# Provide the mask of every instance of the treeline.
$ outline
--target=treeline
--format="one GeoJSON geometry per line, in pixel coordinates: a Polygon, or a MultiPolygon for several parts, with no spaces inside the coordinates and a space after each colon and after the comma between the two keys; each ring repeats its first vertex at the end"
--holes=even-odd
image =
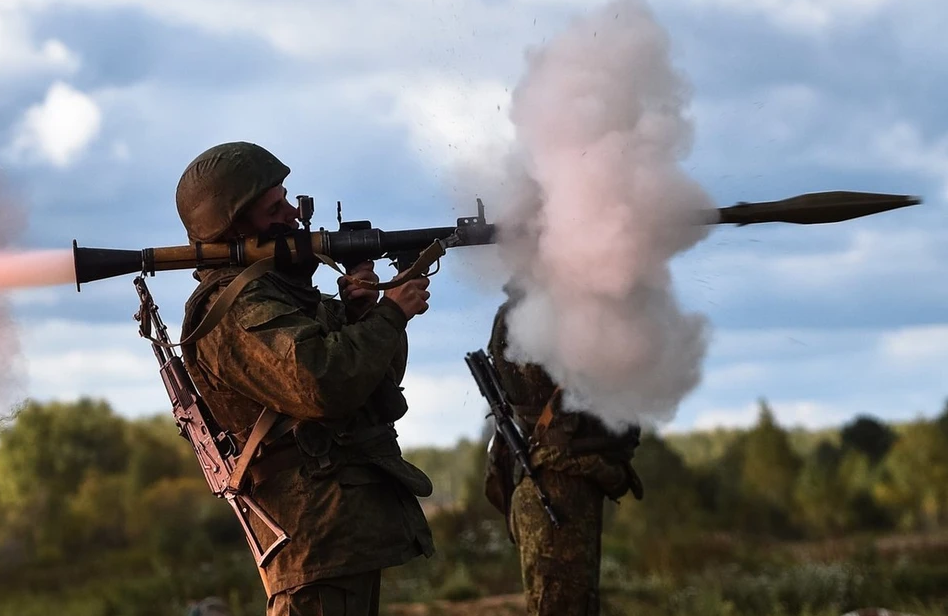
{"type": "Polygon", "coordinates": [[[664,441],[654,436],[646,438],[636,454],[635,466],[651,486],[648,500],[637,513],[653,517],[648,526],[653,530],[663,522],[704,531],[720,531],[780,539],[819,539],[845,536],[860,532],[934,530],[948,523],[948,409],[935,419],[890,426],[871,417],[860,416],[836,431],[810,433],[800,430],[789,432],[777,424],[767,401],[761,400],[757,424],[748,430],[711,433],[669,437],[664,441]],[[713,456],[714,442],[724,443],[713,456]]]}
{"type": "MultiPolygon", "coordinates": [[[[262,591],[238,526],[228,505],[210,495],[186,441],[180,437],[168,416],[130,420],[117,415],[104,401],[84,400],[74,403],[27,404],[0,429],[0,614],[181,614],[188,601],[210,594],[225,596],[237,613],[263,613],[262,591]]],[[[777,424],[767,402],[761,401],[758,423],[750,429],[644,438],[633,462],[647,489],[642,502],[628,498],[608,507],[603,543],[603,586],[643,601],[672,602],[662,583],[678,588],[682,579],[737,566],[733,579],[811,557],[799,550],[825,540],[855,539],[862,560],[878,562],[874,538],[909,532],[939,533],[948,527],[948,408],[937,418],[893,426],[862,416],[836,430],[789,432],[777,424]]],[[[454,450],[420,449],[406,455],[432,476],[436,494],[426,503],[438,550],[435,557],[385,572],[386,597],[405,600],[452,599],[519,591],[519,567],[501,516],[481,496],[486,447],[481,442],[461,442],[454,450]]],[[[888,570],[891,597],[929,595],[937,602],[946,598],[936,590],[948,588],[948,574],[919,563],[908,575],[888,570]]],[[[851,601],[861,601],[853,580],[845,579],[851,601]]],[[[716,577],[718,596],[730,593],[716,577]]],[[[861,592],[882,592],[867,584],[861,592]]]]}
{"type": "MultiPolygon", "coordinates": [[[[891,425],[863,415],[837,429],[814,431],[783,429],[766,401],[761,399],[757,424],[746,430],[722,430],[665,436],[645,435],[632,463],[645,483],[645,499],[639,503],[629,496],[607,507],[603,539],[603,585],[620,607],[614,613],[650,613],[650,607],[661,606],[655,613],[691,614],[838,613],[868,605],[884,605],[920,614],[948,611],[948,570],[944,567],[948,524],[948,405],[938,418],[891,425]]],[[[440,551],[430,563],[415,563],[390,577],[424,585],[430,596],[456,598],[518,591],[519,582],[517,563],[500,516],[481,497],[483,448],[479,446],[470,460],[463,505],[432,518],[440,551]]]]}

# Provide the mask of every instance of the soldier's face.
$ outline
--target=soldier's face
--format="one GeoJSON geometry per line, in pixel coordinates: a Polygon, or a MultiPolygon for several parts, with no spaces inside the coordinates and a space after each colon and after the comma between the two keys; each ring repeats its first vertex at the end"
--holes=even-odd
{"type": "Polygon", "coordinates": [[[235,225],[241,233],[248,235],[265,232],[274,224],[286,225],[294,229],[299,228],[298,221],[298,211],[286,200],[287,190],[280,184],[270,189],[262,195],[244,211],[239,222],[235,225]]]}

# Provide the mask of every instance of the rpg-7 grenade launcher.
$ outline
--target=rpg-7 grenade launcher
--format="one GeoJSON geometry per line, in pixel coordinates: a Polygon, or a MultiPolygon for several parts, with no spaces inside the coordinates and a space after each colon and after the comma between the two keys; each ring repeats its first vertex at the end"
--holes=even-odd
{"type": "MultiPolygon", "coordinates": [[[[229,266],[247,266],[266,258],[294,262],[310,258],[346,264],[388,258],[395,262],[401,272],[410,268],[414,271],[403,279],[425,273],[449,248],[490,244],[498,241],[495,225],[486,222],[483,203],[477,199],[478,216],[458,218],[456,226],[389,231],[373,228],[369,221],[342,221],[338,212],[339,230],[330,232],[323,228],[310,232],[310,221],[313,211],[312,197],[297,196],[303,229],[276,236],[269,234],[223,242],[127,250],[92,248],[81,248],[73,241],[77,288],[83,283],[136,272],[153,275],[158,271],[229,266]]],[[[730,224],[743,225],[770,222],[813,224],[839,222],[921,203],[921,199],[913,196],[843,191],[833,191],[800,195],[779,201],[752,203],[741,202],[733,206],[703,211],[695,222],[699,224],[730,224]]]]}
{"type": "Polygon", "coordinates": [[[73,240],[77,288],[83,283],[136,272],[153,275],[158,271],[229,266],[248,266],[263,259],[274,257],[279,267],[281,260],[294,263],[311,258],[345,264],[355,264],[366,260],[391,259],[401,271],[414,267],[424,274],[449,248],[495,243],[495,225],[486,223],[483,202],[477,198],[478,215],[458,218],[456,226],[389,231],[373,228],[370,221],[341,221],[341,206],[337,206],[338,231],[329,231],[321,227],[318,231],[310,231],[310,219],[313,213],[313,198],[300,194],[298,210],[304,228],[277,235],[265,234],[223,242],[207,243],[198,242],[193,245],[124,250],[79,247],[73,240]]]}

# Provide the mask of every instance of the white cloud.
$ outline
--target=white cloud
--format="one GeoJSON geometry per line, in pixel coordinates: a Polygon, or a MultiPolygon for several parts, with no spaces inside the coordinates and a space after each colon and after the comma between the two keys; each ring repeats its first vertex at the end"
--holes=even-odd
{"type": "MultiPolygon", "coordinates": [[[[810,297],[828,298],[887,289],[890,293],[911,291],[916,297],[945,297],[943,286],[937,283],[943,276],[948,238],[948,228],[881,227],[872,220],[873,229],[856,221],[831,229],[799,228],[800,240],[794,244],[785,242],[791,230],[786,230],[780,248],[769,247],[770,239],[754,239],[755,235],[767,238],[768,230],[734,230],[747,240],[737,244],[723,244],[713,250],[705,250],[688,261],[690,277],[707,282],[701,294],[727,302],[738,302],[761,292],[760,284],[768,284],[771,295],[796,299],[810,297]],[[808,236],[818,236],[828,237],[831,232],[839,235],[835,244],[826,242],[817,248],[808,242],[808,236]]],[[[896,219],[901,215],[897,211],[879,215],[896,219]]],[[[921,208],[934,206],[925,204],[916,207],[921,208]]]]}
{"type": "Polygon", "coordinates": [[[49,89],[43,102],[28,108],[20,122],[10,149],[10,155],[16,158],[25,157],[43,160],[59,167],[65,167],[72,163],[98,135],[102,121],[102,113],[94,99],[62,82],[56,82],[49,89]]]}
{"type": "MultiPolygon", "coordinates": [[[[796,400],[768,400],[768,404],[773,412],[777,423],[786,428],[804,427],[810,429],[837,426],[847,421],[853,414],[853,409],[847,408],[812,400],[800,399],[796,400]]],[[[748,428],[756,424],[759,414],[758,402],[751,402],[742,406],[729,408],[712,408],[700,412],[688,428],[706,430],[722,427],[729,428],[748,428]]]]}
{"type": "Polygon", "coordinates": [[[822,330],[818,329],[745,331],[719,330],[709,352],[704,382],[684,403],[670,429],[678,431],[696,428],[706,429],[719,426],[744,427],[754,424],[757,416],[757,399],[764,397],[770,402],[780,423],[787,426],[801,425],[810,428],[841,424],[860,413],[868,413],[891,420],[906,420],[919,414],[932,415],[940,411],[942,401],[947,394],[943,386],[943,367],[948,360],[948,323],[886,329],[822,330]]]}
{"type": "Polygon", "coordinates": [[[428,164],[441,169],[455,165],[483,164],[496,161],[513,139],[513,126],[508,117],[510,94],[504,83],[493,79],[475,80],[432,71],[406,79],[404,73],[386,72],[371,73],[363,77],[349,78],[339,85],[340,92],[355,105],[380,108],[376,100],[392,100],[388,111],[376,119],[382,122],[402,128],[408,132],[409,142],[406,146],[428,164]]]}
{"type": "MultiPolygon", "coordinates": [[[[826,108],[833,103],[823,93],[807,83],[777,83],[742,91],[739,96],[718,99],[697,97],[691,106],[698,131],[731,142],[740,139],[743,147],[759,149],[761,144],[770,144],[771,148],[798,142],[811,137],[810,128],[826,114],[826,108]]],[[[733,146],[728,148],[738,153],[741,148],[733,146]]]]}
{"type": "Polygon", "coordinates": [[[840,250],[804,254],[780,256],[769,260],[764,267],[771,270],[775,279],[811,290],[830,289],[845,281],[869,275],[878,280],[888,275],[897,276],[904,275],[906,265],[910,264],[914,270],[934,271],[937,243],[944,232],[914,230],[890,232],[867,231],[861,230],[851,235],[847,246],[840,250]]]}
{"type": "MultiPolygon", "coordinates": [[[[711,408],[700,411],[689,426],[681,426],[682,431],[691,429],[706,430],[722,427],[738,427],[745,428],[753,425],[756,420],[758,413],[756,404],[749,403],[738,407],[732,408],[723,407],[711,408]]],[[[674,422],[665,430],[671,432],[680,431],[674,422]]]]}
{"type": "MultiPolygon", "coordinates": [[[[405,417],[396,424],[402,446],[409,447],[426,445],[451,446],[460,438],[478,438],[488,409],[470,375],[452,371],[446,371],[438,367],[426,368],[410,368],[402,384],[409,404],[409,410],[405,417]]],[[[464,366],[461,359],[455,366],[464,366]]]]}
{"type": "Polygon", "coordinates": [[[714,383],[717,387],[741,387],[746,388],[752,386],[756,386],[766,375],[766,367],[760,364],[742,361],[726,365],[722,367],[710,370],[704,377],[706,381],[714,383]]]}
{"type": "Polygon", "coordinates": [[[892,4],[895,0],[683,0],[693,6],[720,8],[728,11],[762,17],[785,29],[803,34],[815,34],[822,33],[834,27],[846,27],[877,14],[886,6],[892,4]]]}
{"type": "Polygon", "coordinates": [[[0,6],[0,83],[6,78],[39,72],[50,72],[64,74],[75,72],[81,66],[77,55],[58,39],[47,39],[40,44],[32,39],[28,19],[14,11],[0,6]]]}
{"type": "Polygon", "coordinates": [[[417,53],[438,54],[444,59],[488,54],[492,51],[484,43],[505,45],[503,40],[512,30],[527,31],[535,14],[534,6],[516,4],[479,2],[473,3],[434,3],[415,0],[395,0],[382,4],[369,0],[353,0],[346,2],[301,2],[293,0],[274,0],[265,4],[254,0],[163,0],[159,3],[152,0],[21,0],[18,5],[36,10],[48,10],[63,6],[105,9],[132,7],[166,23],[195,27],[209,33],[244,36],[262,40],[287,55],[324,62],[349,58],[374,58],[382,62],[398,62],[417,53]]]}
{"type": "Polygon", "coordinates": [[[881,336],[879,342],[879,351],[885,359],[898,365],[902,370],[934,365],[943,366],[948,365],[948,325],[932,325],[920,327],[908,328],[885,333],[881,336]]]}
{"type": "Polygon", "coordinates": [[[458,164],[481,164],[498,159],[497,154],[505,149],[513,139],[513,126],[507,115],[510,101],[510,94],[501,82],[491,81],[475,83],[436,79],[424,84],[417,84],[400,92],[396,115],[411,130],[413,147],[422,152],[429,163],[439,165],[449,161],[458,164]]]}
{"type": "Polygon", "coordinates": [[[56,289],[50,288],[30,288],[26,289],[17,289],[5,292],[5,295],[9,296],[11,304],[16,307],[23,308],[41,306],[54,306],[59,303],[60,295],[56,289]]]}
{"type": "Polygon", "coordinates": [[[69,320],[58,319],[24,323],[19,326],[22,357],[30,397],[40,400],[72,400],[84,396],[107,399],[118,412],[127,415],[137,415],[154,412],[167,406],[168,400],[158,372],[158,365],[146,341],[139,337],[135,324],[93,324],[69,320]]]}
{"type": "Polygon", "coordinates": [[[841,352],[850,352],[855,349],[862,349],[867,339],[875,334],[875,330],[854,328],[850,329],[795,328],[769,328],[767,329],[723,329],[714,331],[711,344],[715,357],[733,369],[740,366],[739,374],[746,374],[750,367],[746,362],[755,361],[760,357],[805,358],[834,349],[841,352]]]}
{"type": "Polygon", "coordinates": [[[870,154],[882,166],[916,173],[933,178],[943,184],[943,198],[948,199],[948,133],[926,139],[916,125],[908,120],[900,119],[887,126],[877,129],[870,141],[870,154]]]}

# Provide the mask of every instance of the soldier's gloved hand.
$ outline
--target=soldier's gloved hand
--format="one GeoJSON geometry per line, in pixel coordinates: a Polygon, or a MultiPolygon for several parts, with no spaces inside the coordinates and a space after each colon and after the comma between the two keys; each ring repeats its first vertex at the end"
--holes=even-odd
{"type": "MultiPolygon", "coordinates": [[[[379,299],[379,290],[363,289],[341,276],[337,281],[339,288],[340,298],[345,305],[350,320],[356,320],[363,315],[366,311],[377,303],[379,299]]],[[[374,261],[366,261],[347,268],[347,274],[356,279],[378,283],[380,278],[374,271],[374,261]]]]}
{"type": "Polygon", "coordinates": [[[385,291],[384,296],[393,301],[398,305],[409,320],[416,315],[424,314],[429,307],[427,301],[430,297],[430,292],[426,290],[431,281],[426,277],[420,277],[411,280],[399,286],[385,291]]]}

